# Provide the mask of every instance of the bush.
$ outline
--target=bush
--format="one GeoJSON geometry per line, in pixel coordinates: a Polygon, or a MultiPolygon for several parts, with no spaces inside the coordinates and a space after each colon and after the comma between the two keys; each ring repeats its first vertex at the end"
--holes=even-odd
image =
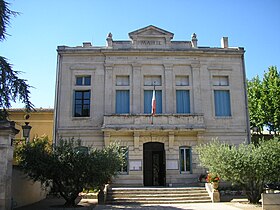
{"type": "Polygon", "coordinates": [[[52,184],[54,189],[66,200],[65,206],[75,206],[75,200],[83,189],[91,189],[89,188],[101,189],[106,183],[110,182],[111,178],[116,175],[122,163],[122,154],[118,145],[113,144],[101,150],[90,148],[92,147],[81,147],[81,140],[67,139],[69,140],[60,139],[57,146],[52,147],[46,139],[37,138],[33,142],[22,145],[22,147],[18,149],[17,153],[19,165],[28,175],[32,179],[35,181],[40,181],[43,183],[52,184]]]}
{"type": "Polygon", "coordinates": [[[243,188],[245,191],[250,203],[258,203],[261,197],[261,194],[264,188],[264,184],[268,183],[279,182],[280,178],[279,167],[280,169],[280,142],[277,138],[266,141],[260,141],[259,145],[250,144],[248,145],[242,144],[237,147],[215,141],[205,145],[198,146],[197,149],[202,166],[207,167],[210,171],[219,175],[223,180],[228,181],[243,188]]]}

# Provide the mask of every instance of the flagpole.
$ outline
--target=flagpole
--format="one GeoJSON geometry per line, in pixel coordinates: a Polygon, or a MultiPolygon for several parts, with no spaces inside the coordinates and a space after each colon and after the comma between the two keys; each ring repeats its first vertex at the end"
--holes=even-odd
{"type": "Polygon", "coordinates": [[[153,115],[154,117],[156,110],[155,112],[156,108],[155,105],[156,107],[155,96],[155,80],[153,83],[153,91],[151,108],[152,108],[151,112],[152,116],[152,120],[151,124],[153,124],[153,115]]]}

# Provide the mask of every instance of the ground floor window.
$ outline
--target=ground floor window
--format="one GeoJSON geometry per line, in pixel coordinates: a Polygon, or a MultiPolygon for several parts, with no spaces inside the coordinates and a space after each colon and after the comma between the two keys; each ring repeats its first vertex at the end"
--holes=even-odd
{"type": "Polygon", "coordinates": [[[180,172],[191,172],[191,147],[180,147],[180,172]]]}
{"type": "Polygon", "coordinates": [[[121,153],[122,153],[123,161],[122,165],[119,171],[121,174],[128,174],[128,147],[124,146],[122,147],[120,147],[121,153]]]}

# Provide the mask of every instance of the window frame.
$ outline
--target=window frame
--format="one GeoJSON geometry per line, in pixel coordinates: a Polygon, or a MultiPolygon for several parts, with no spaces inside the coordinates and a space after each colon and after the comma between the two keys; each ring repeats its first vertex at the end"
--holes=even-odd
{"type": "Polygon", "coordinates": [[[89,118],[91,115],[91,90],[74,90],[73,93],[73,117],[76,118],[89,118]],[[76,113],[79,113],[75,110],[77,110],[77,105],[81,105],[76,103],[78,102],[76,101],[80,100],[82,101],[81,106],[82,106],[81,109],[82,114],[84,110],[87,110],[83,107],[86,106],[90,107],[88,109],[88,113],[87,115],[83,114],[81,116],[77,116],[76,113]],[[82,97],[81,99],[77,99],[76,97],[76,93],[77,93],[80,92],[82,93],[82,97]],[[89,98],[84,98],[84,94],[88,92],[89,94],[89,98]],[[88,100],[89,102],[89,104],[86,104],[85,105],[84,100],[88,100]]]}
{"type": "Polygon", "coordinates": [[[128,175],[129,173],[129,147],[127,146],[120,146],[120,148],[123,152],[123,149],[126,149],[126,154],[124,155],[126,155],[125,159],[126,163],[126,171],[122,169],[124,168],[122,166],[119,171],[118,171],[120,175],[128,175]]]}
{"type": "Polygon", "coordinates": [[[177,89],[175,90],[176,94],[175,97],[176,95],[176,114],[190,114],[191,112],[191,103],[190,90],[186,89],[177,89]],[[186,94],[187,92],[189,98],[188,99],[188,107],[189,105],[188,109],[188,112],[178,112],[178,104],[177,91],[186,91],[186,94]]]}
{"type": "Polygon", "coordinates": [[[211,72],[211,78],[210,76],[211,81],[212,91],[212,98],[213,110],[212,114],[213,118],[220,119],[232,118],[233,116],[233,110],[231,92],[231,70],[227,70],[217,71],[218,70],[211,72]],[[228,98],[229,98],[228,102],[229,108],[228,106],[229,111],[229,115],[217,115],[216,108],[217,107],[216,104],[217,103],[216,98],[216,91],[227,91],[228,93],[228,98]],[[219,81],[219,85],[217,84],[215,84],[215,80],[223,80],[223,78],[226,78],[227,83],[225,84],[221,84],[223,83],[219,81]]]}
{"type": "Polygon", "coordinates": [[[91,86],[91,75],[75,75],[75,86],[91,86]],[[80,78],[83,80],[81,80],[81,84],[77,84],[77,80],[80,78]],[[88,81],[87,78],[89,78],[89,83],[90,84],[85,83],[88,81]]]}
{"type": "Polygon", "coordinates": [[[180,147],[179,148],[179,162],[180,160],[179,169],[181,174],[190,173],[191,175],[192,171],[192,148],[189,146],[182,146],[180,147]],[[187,170],[187,167],[186,162],[187,164],[186,150],[189,150],[189,170],[187,170]],[[182,165],[181,150],[183,150],[184,161],[185,165],[184,163],[184,168],[182,171],[182,165]]]}
{"type": "Polygon", "coordinates": [[[226,89],[215,89],[213,90],[214,104],[214,114],[216,118],[228,118],[232,117],[232,113],[231,98],[230,90],[226,89]],[[216,108],[217,108],[216,99],[216,93],[220,92],[222,91],[228,93],[228,104],[229,114],[227,115],[228,114],[217,115],[216,108]]]}
{"type": "Polygon", "coordinates": [[[130,112],[130,90],[128,89],[116,89],[115,94],[115,114],[129,114],[130,112]],[[118,94],[116,93],[119,91],[124,91],[128,92],[128,102],[127,107],[128,105],[128,111],[126,112],[118,112],[118,105],[117,107],[118,102],[117,98],[118,94]]]}

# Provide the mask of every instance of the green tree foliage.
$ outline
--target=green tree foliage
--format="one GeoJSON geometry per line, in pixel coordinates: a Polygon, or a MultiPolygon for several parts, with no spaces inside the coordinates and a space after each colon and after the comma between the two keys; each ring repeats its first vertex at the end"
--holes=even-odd
{"type": "Polygon", "coordinates": [[[262,101],[262,83],[258,75],[251,80],[248,80],[247,83],[248,102],[250,118],[250,126],[253,127],[257,127],[260,132],[263,130],[264,124],[264,110],[263,110],[261,105],[262,101]]]}
{"type": "Polygon", "coordinates": [[[264,111],[264,121],[271,131],[273,131],[276,135],[280,130],[280,79],[280,75],[275,66],[271,66],[273,67],[269,67],[269,71],[265,72],[262,84],[262,98],[261,102],[262,108],[264,111]]]}
{"type": "Polygon", "coordinates": [[[249,144],[250,145],[242,144],[237,147],[215,141],[208,144],[201,145],[196,148],[198,152],[201,165],[209,169],[213,173],[218,174],[222,180],[230,182],[243,188],[245,191],[250,203],[258,203],[261,197],[261,194],[266,183],[279,182],[280,180],[280,174],[279,170],[280,166],[280,140],[276,138],[268,141],[260,141],[259,145],[249,144]]]}
{"type": "Polygon", "coordinates": [[[46,138],[42,139],[38,138],[32,142],[22,146],[17,152],[17,154],[19,165],[28,175],[31,179],[52,185],[54,190],[58,192],[66,201],[65,206],[75,206],[75,200],[83,189],[92,189],[90,188],[101,189],[106,183],[110,182],[111,178],[117,174],[122,162],[122,154],[118,145],[113,144],[100,150],[88,147],[81,147],[81,141],[72,139],[65,140],[61,139],[59,140],[58,145],[51,148],[46,138]]]}
{"type": "MultiPolygon", "coordinates": [[[[29,92],[30,86],[26,82],[26,80],[18,78],[19,71],[15,71],[12,69],[12,65],[8,62],[6,58],[0,55],[0,120],[6,119],[7,115],[6,109],[11,108],[11,102],[15,102],[18,100],[24,103],[27,112],[33,109],[33,105],[30,101],[30,90],[29,92]]],[[[0,0],[0,41],[4,41],[7,35],[7,27],[10,23],[10,18],[17,15],[18,13],[13,11],[9,9],[9,5],[5,0],[0,0]]]]}
{"type": "Polygon", "coordinates": [[[278,71],[276,66],[271,66],[268,70],[264,75],[263,80],[260,80],[258,76],[255,77],[247,82],[248,90],[248,102],[250,117],[250,121],[251,127],[258,127],[259,131],[262,131],[264,126],[268,127],[270,131],[273,131],[275,135],[278,135],[280,130],[280,102],[279,104],[280,98],[280,75],[278,71]]]}

